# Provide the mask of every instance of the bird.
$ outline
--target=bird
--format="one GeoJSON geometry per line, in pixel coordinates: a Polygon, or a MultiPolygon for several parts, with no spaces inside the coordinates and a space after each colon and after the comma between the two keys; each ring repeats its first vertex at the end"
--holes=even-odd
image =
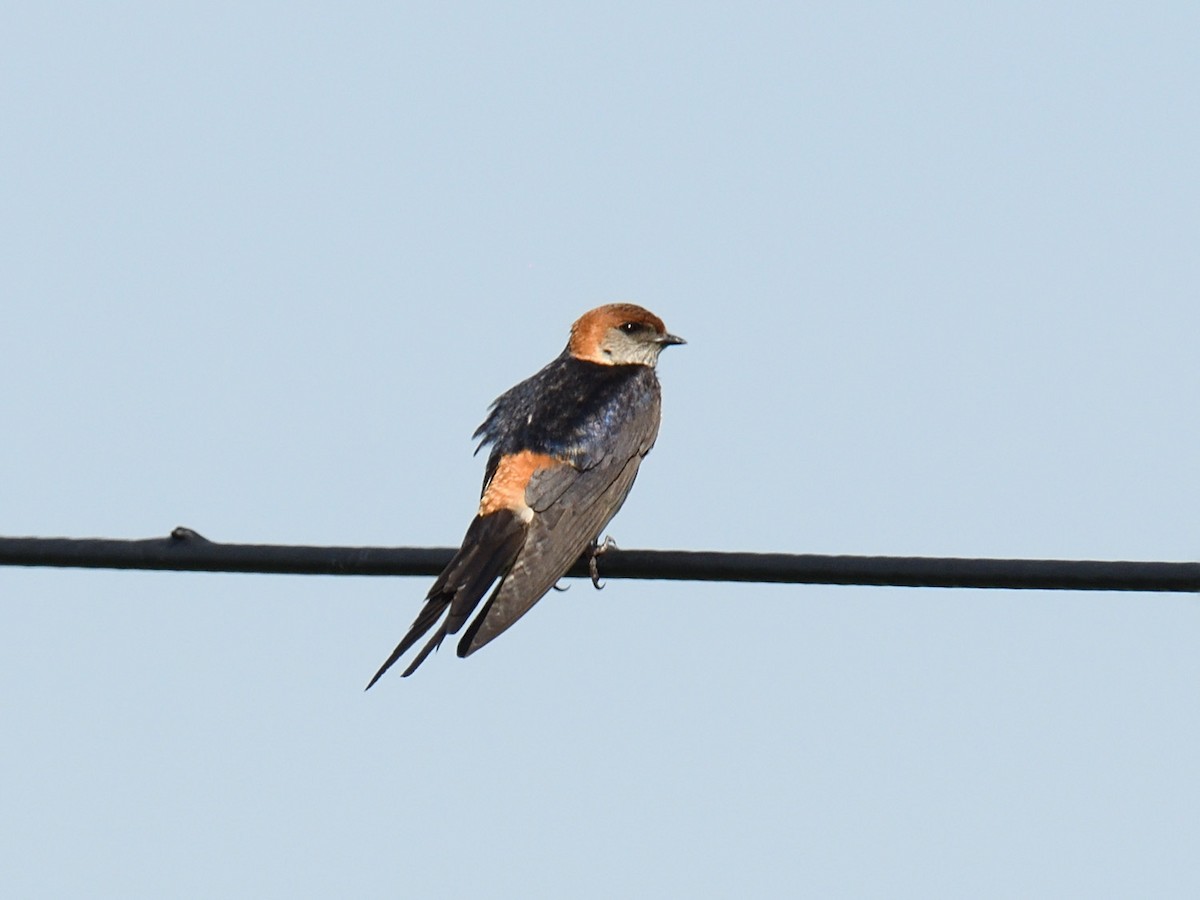
{"type": "Polygon", "coordinates": [[[367,685],[368,690],[431,629],[436,629],[402,674],[409,677],[446,637],[458,634],[490,588],[491,594],[458,642],[457,655],[466,658],[508,629],[542,598],[586,551],[591,550],[593,582],[598,584],[594,558],[610,543],[598,544],[599,535],[627,498],[642,461],[656,442],[661,420],[661,390],[655,369],[662,349],[687,342],[667,331],[662,320],[645,308],[629,303],[611,303],[588,311],[573,323],[565,350],[550,363],[497,398],[472,438],[481,439],[475,453],[490,445],[478,510],[457,552],[433,584],[409,630],[367,685]]]}

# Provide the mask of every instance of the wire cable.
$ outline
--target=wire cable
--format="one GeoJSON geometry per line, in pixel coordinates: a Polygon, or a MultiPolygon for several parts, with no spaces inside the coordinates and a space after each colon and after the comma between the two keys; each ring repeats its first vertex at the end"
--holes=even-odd
{"type": "MultiPolygon", "coordinates": [[[[1093,561],[903,557],[653,550],[622,550],[612,547],[597,559],[602,577],[697,581],[1051,590],[1200,592],[1200,562],[1093,561]]],[[[433,576],[439,574],[456,551],[452,548],[336,547],[221,543],[208,540],[189,528],[175,528],[169,537],[140,540],[0,537],[0,565],[310,575],[398,576],[433,576]]],[[[588,577],[588,561],[584,557],[566,575],[573,577],[588,577]]]]}

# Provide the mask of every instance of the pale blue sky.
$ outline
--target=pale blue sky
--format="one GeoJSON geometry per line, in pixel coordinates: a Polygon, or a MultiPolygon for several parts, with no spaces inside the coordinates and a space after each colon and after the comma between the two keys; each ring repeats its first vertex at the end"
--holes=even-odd
{"type": "MultiPolygon", "coordinates": [[[[447,546],[458,542],[475,507],[482,464],[469,438],[493,397],[558,354],[576,315],[621,299],[649,306],[690,343],[663,357],[664,429],[612,534],[625,547],[854,553],[1186,560],[1200,558],[1196,336],[1200,327],[1200,8],[1193,3],[821,4],[522,5],[133,3],[23,5],[0,13],[0,287],[3,292],[0,535],[153,537],[185,524],[218,541],[447,546]]],[[[440,652],[413,678],[361,689],[415,615],[429,580],[0,569],[1,877],[11,897],[1195,897],[1199,892],[1200,607],[1194,597],[619,582],[551,595],[501,640],[466,662],[440,652]]]]}

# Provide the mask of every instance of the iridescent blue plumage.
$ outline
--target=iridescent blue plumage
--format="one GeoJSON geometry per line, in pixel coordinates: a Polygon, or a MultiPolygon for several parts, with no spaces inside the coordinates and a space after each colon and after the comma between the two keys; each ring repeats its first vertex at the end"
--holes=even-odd
{"type": "Polygon", "coordinates": [[[661,390],[653,368],[645,366],[611,366],[578,359],[565,352],[536,374],[515,386],[495,400],[487,418],[473,436],[482,439],[480,446],[492,444],[485,479],[485,485],[501,457],[525,450],[542,453],[571,462],[576,468],[585,469],[598,464],[610,451],[613,436],[647,404],[656,402],[661,390]]]}

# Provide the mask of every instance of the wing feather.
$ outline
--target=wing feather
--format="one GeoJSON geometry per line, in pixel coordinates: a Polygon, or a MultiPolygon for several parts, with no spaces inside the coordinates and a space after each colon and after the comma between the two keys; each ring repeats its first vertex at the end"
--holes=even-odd
{"type": "Polygon", "coordinates": [[[457,655],[468,656],[509,628],[546,594],[597,537],[628,497],[642,460],[656,440],[660,418],[659,400],[656,394],[612,438],[612,443],[595,466],[581,470],[569,465],[536,472],[526,491],[526,501],[535,511],[522,547],[513,565],[461,638],[457,655]]]}

